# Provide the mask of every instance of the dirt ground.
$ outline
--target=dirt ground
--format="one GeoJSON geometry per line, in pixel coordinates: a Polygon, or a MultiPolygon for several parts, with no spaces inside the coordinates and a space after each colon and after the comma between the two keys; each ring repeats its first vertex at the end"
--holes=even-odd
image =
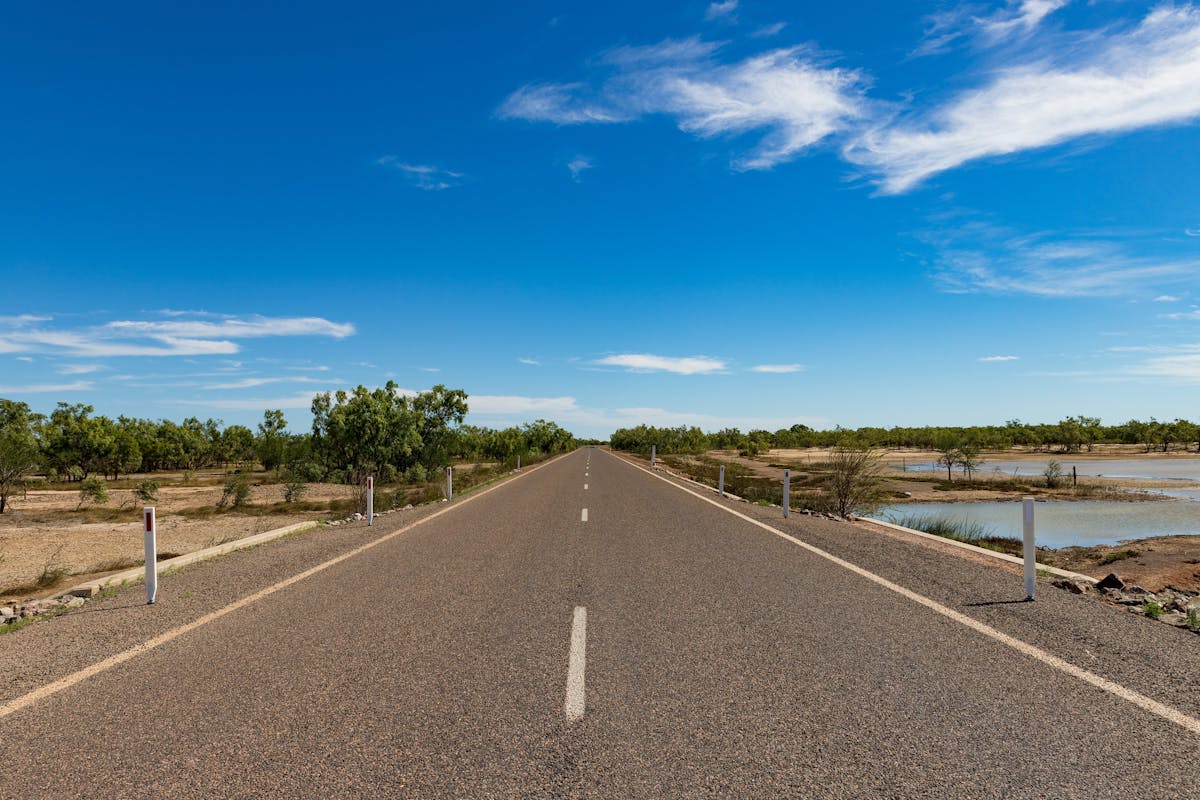
{"type": "MultiPolygon", "coordinates": [[[[31,491],[14,499],[13,510],[0,517],[0,601],[50,595],[56,590],[80,583],[88,578],[140,565],[143,561],[142,504],[130,490],[110,489],[108,504],[76,510],[79,503],[78,490],[31,491]],[[36,582],[41,575],[58,576],[54,582],[38,587],[36,582]]],[[[159,559],[194,551],[294,523],[331,517],[328,509],[279,513],[271,506],[282,501],[283,485],[253,485],[248,510],[216,512],[215,507],[222,494],[221,484],[161,487],[155,502],[159,559]],[[178,513],[188,508],[192,514],[178,513]]],[[[331,499],[354,498],[357,487],[328,484],[310,484],[303,499],[306,504],[323,503],[331,499]]]]}

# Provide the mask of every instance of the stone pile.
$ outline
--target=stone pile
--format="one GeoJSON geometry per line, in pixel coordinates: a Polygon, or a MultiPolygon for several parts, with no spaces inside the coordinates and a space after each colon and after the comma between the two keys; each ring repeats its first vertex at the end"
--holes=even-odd
{"type": "Polygon", "coordinates": [[[19,603],[13,603],[0,606],[0,625],[8,625],[23,619],[40,615],[60,613],[67,610],[83,606],[86,601],[84,597],[66,594],[58,597],[30,600],[19,603]]]}
{"type": "MultiPolygon", "coordinates": [[[[1152,592],[1138,585],[1128,585],[1115,574],[1111,573],[1095,585],[1095,589],[1103,599],[1130,611],[1176,627],[1200,633],[1200,596],[1170,587],[1158,592],[1152,592]]],[[[1091,587],[1083,587],[1078,582],[1062,579],[1054,582],[1055,586],[1077,593],[1082,593],[1091,587]]]]}

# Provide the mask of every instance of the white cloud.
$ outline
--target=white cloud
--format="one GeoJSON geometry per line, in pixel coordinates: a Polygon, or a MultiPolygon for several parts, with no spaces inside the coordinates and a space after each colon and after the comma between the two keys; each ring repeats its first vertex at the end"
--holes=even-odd
{"type": "Polygon", "coordinates": [[[594,166],[590,159],[585,156],[579,155],[568,162],[567,167],[571,174],[573,180],[579,182],[581,174],[594,166]]]}
{"type": "Polygon", "coordinates": [[[622,367],[632,372],[667,372],[684,375],[704,374],[725,371],[727,362],[706,356],[672,357],[647,354],[617,354],[604,357],[593,362],[598,365],[622,367]]]}
{"type": "Polygon", "coordinates": [[[266,409],[310,409],[313,398],[318,392],[305,392],[283,397],[261,398],[225,398],[191,399],[179,401],[184,404],[226,410],[245,410],[260,411],[266,409]]]}
{"type": "Polygon", "coordinates": [[[753,31],[750,35],[754,38],[769,38],[777,35],[785,28],[787,23],[783,22],[776,22],[776,23],[765,25],[753,31]]]}
{"type": "Polygon", "coordinates": [[[67,375],[86,374],[90,374],[106,369],[102,365],[92,364],[67,364],[60,367],[56,370],[61,374],[67,375]]]}
{"type": "Polygon", "coordinates": [[[1182,299],[1180,297],[1172,295],[1165,294],[1154,298],[1153,302],[1178,302],[1182,299]]]}
{"type": "Polygon", "coordinates": [[[1200,237],[1200,229],[1185,229],[1185,234],[1190,237],[1200,237]]]}
{"type": "Polygon", "coordinates": [[[1049,55],[1031,62],[999,69],[985,86],[963,92],[944,105],[910,119],[882,120],[856,138],[842,151],[848,160],[880,173],[881,191],[891,194],[907,192],[931,176],[971,161],[1045,147],[1086,136],[1124,132],[1151,126],[1184,123],[1200,114],[1200,11],[1192,7],[1161,7],[1153,11],[1135,29],[1111,35],[1094,34],[1080,47],[1063,47],[1057,59],[1049,55]]]}
{"type": "Polygon", "coordinates": [[[559,397],[536,397],[493,395],[470,395],[467,402],[471,413],[482,415],[560,415],[578,411],[579,408],[575,398],[567,396],[559,397]]]}
{"type": "Polygon", "coordinates": [[[806,369],[805,365],[799,364],[764,364],[751,367],[749,371],[761,373],[779,374],[794,373],[803,371],[806,369]]]}
{"type": "Polygon", "coordinates": [[[996,355],[992,356],[982,357],[977,360],[983,362],[1005,362],[1019,360],[1019,356],[1009,355],[996,355]]]}
{"type": "Polygon", "coordinates": [[[710,3],[705,12],[705,20],[710,21],[721,18],[730,18],[736,11],[739,4],[739,0],[723,0],[723,1],[710,3]]]}
{"type": "Polygon", "coordinates": [[[1053,238],[1044,234],[1020,235],[1004,228],[972,220],[955,220],[956,224],[925,236],[937,251],[930,265],[934,281],[943,291],[954,293],[974,293],[1025,294],[1049,297],[1113,296],[1162,291],[1158,287],[1190,280],[1200,271],[1200,258],[1158,257],[1129,254],[1130,241],[1118,242],[1095,235],[1079,235],[1073,238],[1053,238]]]}
{"type": "Polygon", "coordinates": [[[531,358],[524,357],[520,357],[516,359],[518,362],[526,365],[535,366],[540,366],[541,362],[535,359],[531,358]]]}
{"type": "Polygon", "coordinates": [[[1200,309],[1195,309],[1185,312],[1178,312],[1158,315],[1161,319],[1180,320],[1195,320],[1200,319],[1200,309]]]}
{"type": "Polygon", "coordinates": [[[335,323],[320,317],[275,318],[256,316],[242,318],[230,317],[217,322],[197,320],[165,321],[131,321],[127,320],[110,322],[105,327],[119,335],[136,335],[156,337],[182,337],[199,339],[218,338],[228,338],[232,339],[289,336],[328,336],[334,338],[344,338],[355,334],[355,325],[348,323],[335,323]]]}
{"type": "Polygon", "coordinates": [[[1167,378],[1190,382],[1195,381],[1200,381],[1200,354],[1192,353],[1157,357],[1149,359],[1138,365],[1133,366],[1129,371],[1137,375],[1167,378]]]}
{"type": "Polygon", "coordinates": [[[0,315],[0,325],[11,327],[20,327],[40,322],[52,321],[52,317],[29,314],[22,314],[20,315],[9,315],[11,316],[0,315]]]}
{"type": "Polygon", "coordinates": [[[509,96],[497,111],[500,117],[567,124],[631,121],[647,114],[665,114],[676,118],[679,128],[702,138],[763,132],[755,148],[733,160],[736,169],[766,169],[789,159],[866,115],[862,75],[857,71],[831,67],[809,49],[796,47],[772,50],[725,66],[712,58],[719,46],[693,37],[644,47],[621,47],[609,52],[600,63],[617,71],[595,93],[582,83],[526,85],[509,96]]]}
{"type": "Polygon", "coordinates": [[[328,379],[317,379],[301,376],[283,376],[279,377],[250,377],[224,383],[210,384],[203,387],[208,390],[234,390],[280,383],[340,383],[340,381],[332,381],[328,379]]]}
{"type": "Polygon", "coordinates": [[[347,323],[335,323],[318,317],[276,318],[255,315],[247,317],[226,316],[216,321],[195,319],[145,320],[118,320],[99,326],[72,330],[23,326],[0,335],[0,352],[43,352],[90,358],[140,356],[148,357],[226,355],[238,353],[241,348],[233,339],[294,336],[323,336],[342,338],[355,334],[354,325],[347,323]]]}
{"type": "Polygon", "coordinates": [[[441,191],[462,185],[465,174],[431,165],[411,164],[400,161],[394,156],[389,155],[379,159],[376,164],[393,168],[404,174],[411,184],[419,189],[427,191],[441,191]]]}
{"type": "Polygon", "coordinates": [[[1049,15],[1067,5],[1068,0],[1010,0],[1008,6],[989,17],[976,19],[988,38],[999,39],[1031,32],[1049,15]]]}
{"type": "Polygon", "coordinates": [[[68,384],[43,384],[0,386],[0,395],[11,394],[77,392],[91,390],[94,385],[91,381],[76,381],[68,384]]]}

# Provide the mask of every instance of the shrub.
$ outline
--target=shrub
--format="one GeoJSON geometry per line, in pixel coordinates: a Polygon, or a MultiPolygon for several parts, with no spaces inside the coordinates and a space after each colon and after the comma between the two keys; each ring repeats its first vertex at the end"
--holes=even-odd
{"type": "Polygon", "coordinates": [[[109,498],[106,483],[103,478],[96,476],[92,476],[83,480],[80,485],[79,495],[80,499],[78,508],[82,506],[85,502],[92,502],[96,504],[106,504],[109,498]]]}
{"type": "Polygon", "coordinates": [[[152,480],[145,480],[138,483],[133,490],[136,498],[143,502],[154,502],[158,500],[158,484],[152,480]]]}
{"type": "Polygon", "coordinates": [[[236,509],[246,504],[250,496],[251,490],[250,484],[245,476],[240,474],[235,474],[226,482],[220,499],[216,505],[220,510],[229,507],[236,509]]]}
{"type": "Polygon", "coordinates": [[[291,504],[300,500],[308,490],[308,484],[293,474],[286,474],[284,485],[284,503],[291,504]]]}
{"type": "Polygon", "coordinates": [[[427,479],[427,473],[425,467],[420,464],[415,464],[404,473],[404,479],[406,483],[424,483],[427,479]]]}

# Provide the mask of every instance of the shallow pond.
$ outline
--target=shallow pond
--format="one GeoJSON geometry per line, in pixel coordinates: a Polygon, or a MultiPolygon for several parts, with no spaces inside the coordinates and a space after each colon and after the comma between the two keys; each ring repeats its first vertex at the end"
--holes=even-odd
{"type": "MultiPolygon", "coordinates": [[[[1102,461],[1079,459],[1064,455],[1047,455],[1045,460],[1029,461],[985,461],[980,467],[977,474],[990,475],[998,472],[1007,475],[1042,475],[1049,460],[1057,460],[1065,476],[1069,477],[1073,466],[1081,477],[1135,478],[1142,479],[1200,481],[1200,458],[1156,459],[1115,459],[1102,461]]],[[[945,471],[945,467],[933,462],[918,462],[905,465],[908,471],[945,471]]],[[[960,471],[956,467],[954,473],[957,478],[960,471]]]]}
{"type": "MultiPolygon", "coordinates": [[[[1178,534],[1200,534],[1200,503],[1193,499],[1181,499],[1172,501],[1130,502],[1108,501],[1035,502],[1035,525],[1037,545],[1055,548],[1080,545],[1114,544],[1123,540],[1178,534]]],[[[979,522],[988,527],[991,534],[1022,538],[1022,505],[1020,501],[1003,502],[943,503],[914,503],[893,505],[881,510],[877,518],[895,522],[909,515],[932,516],[979,522]]]]}

